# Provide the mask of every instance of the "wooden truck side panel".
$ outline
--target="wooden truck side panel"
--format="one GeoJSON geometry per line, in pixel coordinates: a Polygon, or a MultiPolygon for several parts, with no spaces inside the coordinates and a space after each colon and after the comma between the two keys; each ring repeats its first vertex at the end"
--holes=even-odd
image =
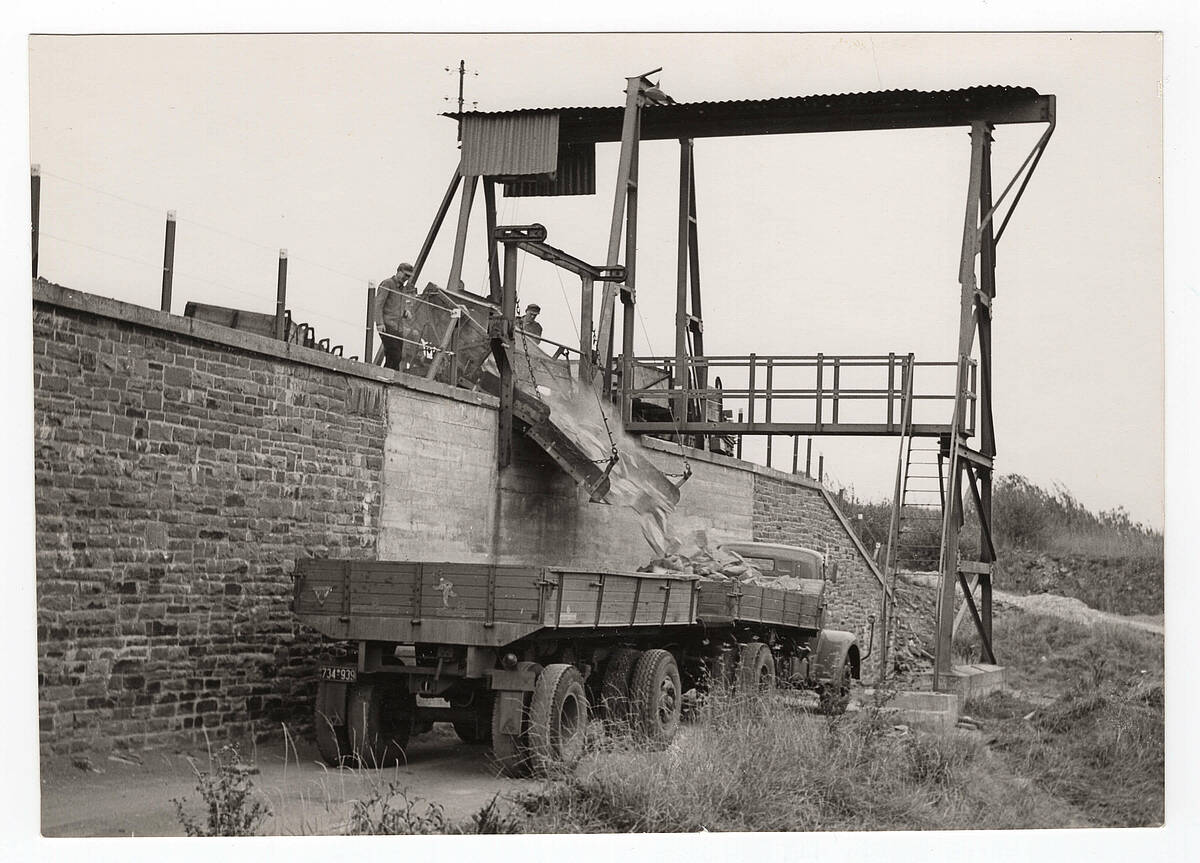
{"type": "Polygon", "coordinates": [[[804,589],[790,591],[733,582],[702,581],[695,576],[670,573],[634,573],[544,569],[539,567],[440,562],[304,560],[297,563],[293,608],[300,621],[335,639],[501,646],[548,627],[562,630],[693,625],[698,619],[710,623],[738,621],[773,624],[814,630],[819,628],[823,582],[804,580],[804,589]]]}
{"type": "Polygon", "coordinates": [[[552,570],[548,574],[556,583],[545,606],[543,621],[546,626],[559,628],[685,625],[694,623],[694,610],[696,577],[667,574],[649,574],[552,570]]]}
{"type": "Polygon", "coordinates": [[[301,560],[297,565],[292,608],[300,621],[335,639],[409,642],[420,641],[497,646],[512,642],[540,628],[545,586],[543,569],[536,567],[436,562],[301,560]]]}
{"type": "Polygon", "coordinates": [[[700,619],[712,622],[730,620],[776,624],[815,630],[820,628],[822,599],[824,583],[818,580],[803,579],[801,590],[789,590],[732,582],[703,581],[699,584],[695,615],[700,619]]]}

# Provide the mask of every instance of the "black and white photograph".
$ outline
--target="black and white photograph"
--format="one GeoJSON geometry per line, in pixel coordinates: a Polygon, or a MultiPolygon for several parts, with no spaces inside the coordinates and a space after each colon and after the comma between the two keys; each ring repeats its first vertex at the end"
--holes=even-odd
{"type": "MultiPolygon", "coordinates": [[[[971,846],[1044,840],[1069,860],[1146,846],[1183,856],[1176,830],[1195,827],[1195,800],[1170,789],[1195,766],[1186,716],[1167,722],[1166,617],[1173,616],[1172,711],[1189,701],[1184,587],[1194,571],[1165,522],[1190,493],[1166,446],[1188,418],[1168,414],[1167,383],[1196,373],[1170,364],[1168,337],[1186,340],[1200,298],[1191,272],[1168,271],[1164,118],[1191,108],[1171,95],[1169,30],[1145,28],[689,32],[660,18],[625,31],[406,32],[401,20],[363,32],[138,32],[138,26],[24,32],[27,137],[9,163],[10,289],[14,497],[12,582],[21,716],[9,742],[28,768],[29,855],[77,854],[101,837],[148,854],[144,837],[328,837],[441,834],[713,834],[667,853],[776,856],[833,834],[865,838],[875,859],[927,859],[918,841],[939,841],[937,855],[978,856],[971,846]]],[[[517,839],[374,847],[373,853],[518,853],[517,839]]],[[[660,854],[662,835],[619,853],[660,854]]]]}

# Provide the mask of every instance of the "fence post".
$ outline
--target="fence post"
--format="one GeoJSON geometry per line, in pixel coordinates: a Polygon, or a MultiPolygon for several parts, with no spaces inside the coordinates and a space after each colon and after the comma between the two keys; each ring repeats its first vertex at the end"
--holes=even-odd
{"type": "Polygon", "coordinates": [[[39,256],[40,203],[40,189],[41,181],[39,164],[32,164],[31,169],[31,238],[32,260],[32,279],[38,278],[39,256]]]}
{"type": "Polygon", "coordinates": [[[796,474],[798,467],[798,434],[793,434],[793,447],[792,474],[796,474]]]}
{"type": "Polygon", "coordinates": [[[160,307],[162,311],[170,313],[172,303],[173,265],[176,231],[176,212],[168,209],[166,219],[162,287],[160,307]]]}
{"type": "Polygon", "coordinates": [[[280,340],[286,340],[286,336],[284,315],[286,303],[287,255],[286,248],[281,248],[279,254],[277,284],[277,297],[275,319],[275,337],[280,340]]]}
{"type": "Polygon", "coordinates": [[[811,472],[812,460],[812,438],[808,437],[806,444],[806,454],[805,477],[811,480],[812,476],[811,472]]]}
{"type": "Polygon", "coordinates": [[[373,280],[368,282],[364,351],[363,353],[364,361],[370,363],[374,353],[375,308],[376,302],[376,284],[373,280]]]}
{"type": "Polygon", "coordinates": [[[818,481],[823,485],[824,479],[824,457],[822,453],[819,457],[818,481]]]}
{"type": "MultiPolygon", "coordinates": [[[[737,436],[736,449],[736,456],[739,460],[742,459],[742,451],[743,435],[739,432],[737,436]]],[[[739,425],[743,422],[744,415],[742,410],[739,408],[737,415],[737,421],[739,425]]]]}

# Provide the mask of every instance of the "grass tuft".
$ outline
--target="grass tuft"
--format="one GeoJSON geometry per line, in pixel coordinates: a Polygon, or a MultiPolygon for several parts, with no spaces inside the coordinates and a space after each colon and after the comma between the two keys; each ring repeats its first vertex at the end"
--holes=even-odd
{"type": "Polygon", "coordinates": [[[1013,777],[997,776],[994,761],[978,740],[962,735],[934,736],[894,726],[884,710],[873,707],[843,717],[819,717],[781,699],[751,702],[726,697],[709,700],[697,721],[663,751],[647,752],[628,739],[611,740],[585,761],[575,775],[549,784],[523,801],[530,818],[528,829],[540,832],[643,832],[964,829],[984,827],[1049,826],[1013,777]],[[989,808],[993,814],[987,824],[980,823],[979,813],[989,808]]]}

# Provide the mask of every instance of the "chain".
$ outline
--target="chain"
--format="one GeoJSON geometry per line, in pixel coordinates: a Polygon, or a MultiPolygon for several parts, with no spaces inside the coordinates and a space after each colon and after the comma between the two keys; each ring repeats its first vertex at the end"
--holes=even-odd
{"type": "MultiPolygon", "coordinates": [[[[528,343],[525,331],[523,327],[516,328],[520,335],[527,366],[532,384],[536,390],[538,386],[535,375],[532,362],[529,355],[528,343]]],[[[516,303],[516,311],[518,319],[523,318],[523,314],[521,311],[519,299],[516,303]]]]}

